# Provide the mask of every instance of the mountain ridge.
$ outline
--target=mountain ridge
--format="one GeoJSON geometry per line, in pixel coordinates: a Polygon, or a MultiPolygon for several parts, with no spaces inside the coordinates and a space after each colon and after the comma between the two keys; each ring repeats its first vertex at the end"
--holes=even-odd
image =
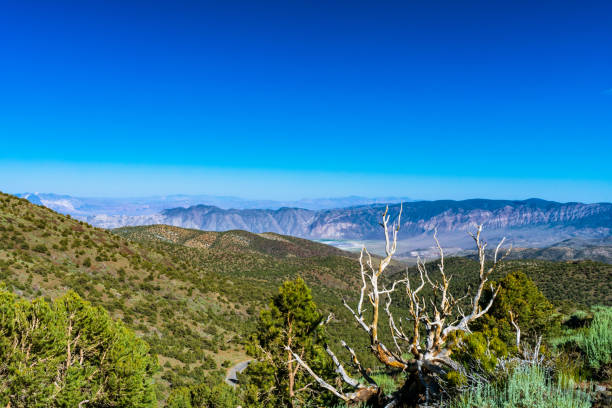
{"type": "MultiPolygon", "coordinates": [[[[465,200],[414,201],[404,203],[400,239],[404,240],[404,247],[409,252],[431,244],[431,236],[436,229],[447,245],[461,249],[468,249],[471,245],[471,240],[466,232],[473,231],[476,226],[482,223],[494,240],[506,236],[515,246],[535,248],[542,248],[567,239],[604,239],[612,235],[612,203],[586,203],[574,202],[563,203],[535,198],[524,200],[494,200],[477,198],[465,200]]],[[[356,205],[342,208],[314,210],[290,206],[283,206],[275,209],[253,208],[224,208],[207,204],[200,204],[162,209],[157,212],[149,213],[145,211],[128,214],[108,214],[78,215],[75,217],[96,226],[109,229],[127,226],[165,224],[179,227],[212,231],[239,229],[257,233],[269,232],[319,240],[357,240],[356,247],[362,246],[364,240],[380,240],[379,218],[386,205],[375,203],[356,205]]],[[[394,216],[399,213],[400,203],[389,204],[389,211],[394,216]]],[[[39,196],[27,196],[35,202],[39,196]]]]}
{"type": "MultiPolygon", "coordinates": [[[[436,230],[443,232],[468,231],[478,224],[483,224],[489,230],[530,227],[565,228],[567,239],[585,232],[588,237],[609,237],[612,224],[612,203],[587,204],[577,203],[563,203],[534,199],[520,201],[472,199],[460,201],[448,200],[411,202],[403,204],[402,235],[415,236],[436,230]]],[[[170,209],[162,212],[165,222],[171,225],[209,230],[239,227],[254,232],[264,232],[269,231],[308,238],[325,239],[374,239],[379,237],[378,218],[385,205],[370,205],[315,211],[288,208],[271,211],[261,210],[226,210],[200,205],[195,207],[170,209]]],[[[391,215],[398,215],[400,204],[389,205],[391,215]]]]}

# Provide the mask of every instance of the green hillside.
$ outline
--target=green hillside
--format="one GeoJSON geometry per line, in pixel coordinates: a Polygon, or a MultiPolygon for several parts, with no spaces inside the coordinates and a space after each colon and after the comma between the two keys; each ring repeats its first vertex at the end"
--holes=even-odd
{"type": "MultiPolygon", "coordinates": [[[[521,271],[531,278],[548,299],[559,306],[574,306],[583,307],[595,305],[612,305],[612,265],[600,262],[586,260],[582,261],[566,261],[560,262],[541,260],[525,259],[523,260],[507,260],[492,274],[492,279],[497,280],[513,271],[521,271]]],[[[476,283],[474,272],[478,265],[476,260],[460,257],[446,259],[446,268],[453,273],[453,280],[450,285],[457,291],[476,283]]],[[[435,271],[435,261],[429,265],[429,271],[435,271]]]]}
{"type": "Polygon", "coordinates": [[[345,256],[354,257],[354,255],[331,246],[322,244],[304,239],[272,233],[256,234],[241,230],[234,230],[222,232],[194,230],[164,225],[154,225],[150,226],[116,228],[113,232],[130,240],[145,242],[156,242],[178,244],[193,248],[242,252],[251,252],[269,255],[280,258],[287,257],[345,256]]]}
{"type": "MultiPolygon", "coordinates": [[[[108,310],[113,318],[122,320],[147,342],[158,356],[162,370],[156,377],[160,397],[166,396],[170,387],[198,382],[207,377],[224,375],[227,366],[246,358],[244,340],[254,327],[255,317],[284,280],[301,275],[312,289],[314,299],[325,313],[333,311],[337,318],[330,324],[331,345],[339,337],[360,345],[363,335],[341,304],[343,297],[354,303],[360,282],[358,263],[354,255],[328,246],[301,239],[273,234],[254,234],[242,231],[207,232],[160,225],[122,228],[112,232],[94,227],[9,195],[0,193],[0,280],[10,290],[27,298],[41,296],[52,300],[72,289],[85,299],[108,310]]],[[[612,266],[594,262],[562,263],[522,260],[508,262],[501,272],[520,269],[529,275],[549,298],[559,303],[570,301],[579,304],[611,304],[612,266]]],[[[459,293],[473,280],[473,261],[462,259],[448,259],[447,269],[454,274],[453,284],[459,293]]],[[[372,356],[357,350],[365,364],[372,365],[372,356]]],[[[402,264],[395,264],[392,270],[399,274],[406,270],[402,264]]],[[[339,351],[339,357],[348,357],[339,351]]]]}
{"type": "Polygon", "coordinates": [[[354,296],[351,283],[359,277],[354,273],[357,266],[354,256],[330,247],[304,240],[272,234],[257,235],[241,231],[221,233],[206,233],[165,226],[125,228],[114,233],[94,227],[9,195],[0,194],[0,278],[9,289],[28,298],[40,296],[53,299],[72,289],[94,304],[104,306],[114,317],[124,321],[149,343],[158,355],[162,369],[157,380],[163,393],[171,386],[198,381],[206,375],[224,375],[226,365],[245,359],[243,340],[253,327],[254,317],[270,296],[286,278],[302,275],[313,288],[317,301],[328,309],[340,310],[340,296],[354,296]]]}

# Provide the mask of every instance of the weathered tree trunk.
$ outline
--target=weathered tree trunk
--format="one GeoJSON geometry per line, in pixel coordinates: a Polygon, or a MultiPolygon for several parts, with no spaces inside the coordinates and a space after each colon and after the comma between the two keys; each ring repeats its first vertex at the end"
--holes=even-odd
{"type": "Polygon", "coordinates": [[[295,391],[294,392],[295,384],[295,375],[296,373],[293,368],[293,359],[292,354],[290,350],[292,345],[292,323],[293,322],[289,321],[288,328],[288,338],[287,343],[288,353],[287,357],[288,365],[288,377],[289,385],[288,383],[289,399],[291,407],[295,406],[294,405],[295,391]]]}
{"type": "Polygon", "coordinates": [[[447,276],[444,267],[444,253],[434,232],[434,240],[439,251],[440,259],[438,267],[441,280],[431,280],[425,262],[419,259],[417,263],[418,278],[416,287],[412,286],[408,274],[404,279],[396,280],[389,289],[380,286],[380,279],[396,251],[398,233],[402,212],[401,208],[396,222],[389,229],[388,207],[382,216],[382,226],[384,230],[386,243],[386,256],[375,266],[368,251],[364,247],[359,258],[362,284],[359,301],[355,310],[344,301],[346,307],[369,337],[369,348],[379,361],[392,371],[408,373],[406,380],[402,387],[390,396],[384,396],[381,389],[362,367],[352,349],[343,340],[342,345],[351,353],[352,363],[366,381],[366,385],[350,377],[329,347],[325,350],[331,357],[342,380],[356,391],[349,393],[341,392],[317,376],[301,358],[288,347],[287,349],[300,365],[323,387],[348,403],[367,402],[373,406],[396,407],[414,407],[437,400],[441,392],[438,378],[453,370],[460,370],[461,366],[451,359],[451,350],[446,343],[453,332],[469,332],[469,324],[483,315],[489,310],[499,290],[490,285],[493,294],[488,304],[483,309],[480,304],[481,296],[491,274],[502,260],[509,254],[510,249],[499,259],[498,254],[504,239],[496,246],[491,267],[486,268],[485,244],[480,237],[482,226],[478,227],[476,234],[470,234],[474,240],[478,251],[479,261],[478,275],[479,283],[466,314],[460,307],[460,302],[468,297],[469,293],[456,299],[448,290],[452,276],[447,276]],[[404,285],[409,302],[406,321],[411,321],[412,336],[405,335],[401,325],[397,325],[390,309],[392,294],[398,285],[404,285]],[[389,350],[378,338],[379,313],[382,307],[387,316],[394,348],[389,350]],[[364,300],[366,293],[372,309],[372,320],[368,324],[364,319],[364,300]],[[426,299],[418,293],[427,285],[432,289],[435,295],[433,299],[426,299]],[[400,344],[404,344],[406,352],[413,357],[407,360],[400,344]],[[385,298],[384,305],[380,303],[381,298],[385,298]]]}

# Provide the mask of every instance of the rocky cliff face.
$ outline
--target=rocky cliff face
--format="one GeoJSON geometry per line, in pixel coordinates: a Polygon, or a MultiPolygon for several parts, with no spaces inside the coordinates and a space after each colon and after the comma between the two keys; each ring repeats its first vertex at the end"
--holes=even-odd
{"type": "Polygon", "coordinates": [[[165,224],[182,227],[214,231],[221,231],[239,229],[257,233],[266,232],[273,232],[281,234],[303,237],[309,236],[309,226],[312,222],[316,212],[309,210],[294,208],[281,208],[277,210],[263,210],[259,209],[247,210],[238,210],[234,209],[226,210],[213,206],[198,205],[187,208],[179,208],[164,210],[162,214],[165,224]]]}
{"type": "MultiPolygon", "coordinates": [[[[241,229],[257,233],[271,232],[313,239],[346,240],[381,240],[381,231],[379,225],[380,215],[384,208],[383,204],[370,204],[331,209],[320,208],[342,203],[359,202],[359,197],[349,197],[343,200],[332,199],[322,203],[313,202],[308,209],[291,207],[257,208],[255,202],[241,203],[253,205],[252,209],[224,209],[216,205],[191,205],[199,199],[208,200],[212,197],[186,196],[176,196],[133,199],[105,199],[79,198],[49,194],[24,194],[23,197],[33,202],[73,216],[98,227],[109,228],[128,226],[160,224],[214,231],[241,229]]],[[[478,224],[484,224],[488,239],[495,239],[504,235],[513,239],[516,245],[544,247],[569,238],[604,238],[611,235],[612,221],[612,203],[591,204],[573,203],[562,203],[533,199],[521,201],[473,199],[461,201],[444,200],[408,202],[404,204],[401,239],[413,241],[405,247],[413,249],[431,244],[431,234],[436,227],[447,244],[463,248],[471,244],[465,232],[474,228],[478,224]]],[[[399,211],[399,204],[394,204],[389,207],[393,216],[399,211]]],[[[216,197],[219,202],[236,204],[237,199],[227,202],[228,198],[216,197]]]]}
{"type": "MultiPolygon", "coordinates": [[[[612,203],[595,204],[559,203],[533,199],[522,201],[488,200],[438,201],[413,202],[404,204],[402,220],[402,235],[407,238],[432,232],[436,227],[441,234],[473,230],[475,225],[483,224],[488,231],[523,229],[535,230],[564,231],[569,237],[573,234],[602,237],[610,236],[612,226],[612,203]]],[[[380,237],[379,219],[384,206],[372,205],[330,210],[315,211],[293,208],[282,208],[278,210],[224,210],[211,206],[200,205],[195,207],[170,209],[162,212],[163,222],[172,225],[207,230],[243,229],[253,232],[271,232],[317,239],[376,239],[380,237]]],[[[392,217],[399,213],[399,204],[389,207],[392,217]]]]}

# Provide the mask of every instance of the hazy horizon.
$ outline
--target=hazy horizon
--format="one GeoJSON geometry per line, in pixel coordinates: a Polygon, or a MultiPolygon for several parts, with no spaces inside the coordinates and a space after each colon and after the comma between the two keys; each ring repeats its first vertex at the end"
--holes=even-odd
{"type": "Polygon", "coordinates": [[[424,199],[416,197],[398,196],[371,196],[354,194],[338,196],[316,196],[284,199],[282,198],[272,199],[264,197],[260,198],[254,198],[242,196],[208,193],[197,193],[187,194],[183,193],[140,195],[136,196],[132,195],[104,195],[90,196],[66,193],[59,193],[51,191],[2,191],[5,193],[16,195],[24,195],[28,194],[43,195],[51,195],[62,196],[81,199],[104,200],[131,200],[164,199],[184,197],[188,198],[215,199],[224,199],[248,202],[294,203],[314,201],[358,199],[375,201],[381,204],[390,204],[415,202],[424,201],[454,201],[477,200],[525,201],[532,199],[565,203],[573,202],[589,204],[600,203],[607,203],[610,201],[595,201],[591,202],[575,200],[560,201],[558,200],[551,200],[536,196],[523,198],[514,198],[510,197],[500,198],[493,198],[482,196],[476,196],[465,198],[440,198],[424,199]]]}
{"type": "Polygon", "coordinates": [[[69,195],[77,197],[135,197],[159,196],[183,194],[195,195],[231,196],[251,200],[295,201],[305,199],[356,196],[372,198],[381,197],[409,197],[416,200],[460,200],[476,198],[520,200],[535,198],[561,202],[580,202],[591,203],[612,201],[612,181],[600,180],[518,178],[413,176],[396,174],[333,172],[307,172],[295,171],[182,167],[111,165],[64,163],[47,164],[0,161],[0,190],[11,193],[39,192],[69,195]]]}

